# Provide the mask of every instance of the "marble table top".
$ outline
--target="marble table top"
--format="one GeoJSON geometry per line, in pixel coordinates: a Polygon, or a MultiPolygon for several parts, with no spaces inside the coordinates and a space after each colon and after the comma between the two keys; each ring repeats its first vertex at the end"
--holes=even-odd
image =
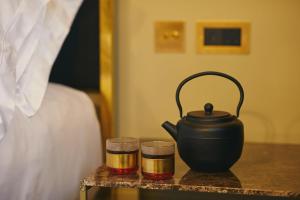
{"type": "Polygon", "coordinates": [[[252,143],[245,144],[242,156],[238,162],[227,172],[217,173],[201,173],[190,170],[186,164],[178,157],[176,157],[174,178],[170,180],[160,181],[145,180],[139,171],[136,175],[120,176],[110,175],[105,166],[99,167],[94,173],[82,180],[82,185],[87,186],[109,187],[118,188],[135,188],[161,190],[173,190],[182,191],[207,192],[233,194],[267,196],[288,197],[293,197],[300,198],[300,145],[266,144],[256,144],[252,143]]]}

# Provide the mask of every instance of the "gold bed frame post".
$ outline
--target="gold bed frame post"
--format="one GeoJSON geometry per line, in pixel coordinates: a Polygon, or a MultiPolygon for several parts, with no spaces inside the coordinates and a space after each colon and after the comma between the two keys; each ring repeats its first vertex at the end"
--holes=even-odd
{"type": "Polygon", "coordinates": [[[114,104],[115,104],[114,97],[114,47],[114,0],[99,0],[99,11],[100,23],[99,27],[100,39],[100,56],[100,91],[100,116],[102,136],[103,152],[105,152],[105,142],[107,138],[115,136],[115,124],[114,119],[115,115],[114,104]]]}
{"type": "MultiPolygon", "coordinates": [[[[100,72],[99,78],[100,90],[100,116],[102,139],[103,154],[103,158],[105,158],[105,142],[107,138],[115,136],[114,109],[115,104],[114,97],[114,61],[113,63],[114,55],[114,0],[98,0],[99,2],[99,48],[99,56],[100,60],[99,64],[100,72]]],[[[88,190],[92,187],[85,185],[84,181],[81,181],[80,186],[80,200],[88,200],[88,190]]]]}

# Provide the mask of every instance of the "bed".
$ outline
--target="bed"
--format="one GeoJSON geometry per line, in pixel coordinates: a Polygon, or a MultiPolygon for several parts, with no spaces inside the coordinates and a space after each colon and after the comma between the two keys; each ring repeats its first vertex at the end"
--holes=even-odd
{"type": "MultiPolygon", "coordinates": [[[[79,52],[78,55],[59,53],[59,49],[65,49],[68,44],[63,42],[68,30],[61,25],[62,32],[57,35],[56,30],[57,23],[61,23],[59,18],[74,15],[76,8],[82,0],[9,0],[0,2],[0,10],[10,2],[23,3],[23,7],[27,9],[29,15],[36,14],[37,23],[31,24],[41,30],[42,26],[38,26],[40,15],[46,19],[47,29],[53,31],[49,34],[45,32],[33,48],[33,44],[30,39],[35,39],[34,34],[24,38],[23,43],[25,47],[17,50],[26,54],[31,53],[28,60],[23,59],[21,64],[26,63],[29,67],[24,65],[19,69],[18,63],[14,63],[14,57],[8,54],[11,48],[7,48],[11,38],[12,44],[22,40],[14,40],[9,33],[11,27],[5,31],[5,26],[0,26],[0,199],[7,200],[71,200],[79,198],[79,190],[80,180],[103,163],[104,155],[104,142],[106,138],[113,136],[113,93],[112,36],[112,0],[98,0],[99,4],[101,33],[97,32],[99,39],[100,44],[96,54],[79,52]],[[80,86],[66,83],[62,79],[50,80],[58,83],[49,83],[48,78],[55,77],[55,67],[57,63],[65,67],[73,67],[78,62],[77,57],[84,55],[91,61],[91,55],[97,56],[99,63],[97,63],[99,78],[96,82],[100,85],[92,89],[80,86]],[[36,12],[31,8],[37,2],[40,7],[47,5],[53,12],[59,4],[59,12],[47,17],[51,10],[45,10],[41,12],[36,12]],[[63,7],[69,7],[71,11],[64,12],[63,7]],[[72,62],[66,63],[67,58],[73,58],[72,62]],[[7,57],[10,62],[2,62],[7,57]],[[98,117],[96,113],[96,107],[98,107],[98,117]],[[16,70],[10,67],[16,65],[16,70]],[[26,42],[30,50],[26,49],[26,42]],[[50,70],[54,68],[50,77],[50,70]],[[5,88],[7,93],[2,93],[5,88]]],[[[75,71],[80,74],[84,74],[82,70],[90,71],[84,66],[90,64],[85,61],[75,71]]],[[[17,15],[12,18],[13,25],[17,28],[12,35],[19,31],[23,33],[23,29],[18,29],[17,15]]],[[[75,44],[77,49],[86,49],[80,46],[85,43],[82,39],[75,44]]],[[[71,72],[70,68],[65,70],[68,74],[59,77],[69,77],[71,72]]],[[[86,8],[86,2],[96,2],[92,0],[85,0],[82,6],[86,8]]],[[[20,16],[20,23],[25,22],[27,18],[20,16]]],[[[0,25],[3,19],[4,14],[0,11],[0,25]]],[[[75,79],[76,84],[83,79],[75,79]]],[[[83,38],[79,33],[76,38],[83,38]]],[[[15,10],[20,13],[21,8],[15,10]]],[[[35,29],[29,32],[34,33],[35,29]]],[[[12,45],[12,49],[17,47],[12,45]]]]}
{"type": "Polygon", "coordinates": [[[29,118],[18,110],[14,114],[12,122],[8,129],[8,135],[0,142],[0,189],[1,199],[5,200],[36,199],[51,199],[59,200],[76,199],[78,196],[79,180],[93,170],[102,163],[101,143],[100,130],[93,103],[85,93],[62,85],[52,83],[48,86],[47,91],[42,104],[39,110],[33,117],[29,118]]]}

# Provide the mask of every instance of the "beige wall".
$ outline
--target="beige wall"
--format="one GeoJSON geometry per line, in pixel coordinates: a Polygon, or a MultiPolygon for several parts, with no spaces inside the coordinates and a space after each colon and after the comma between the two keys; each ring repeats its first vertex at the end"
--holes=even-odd
{"type": "MultiPolygon", "coordinates": [[[[207,70],[215,70],[231,74],[241,82],[245,91],[245,100],[240,117],[245,126],[245,141],[270,142],[300,143],[300,0],[164,0],[117,0],[118,9],[117,24],[118,53],[117,57],[118,73],[118,95],[117,129],[119,136],[148,137],[160,137],[169,138],[169,136],[160,126],[166,119],[175,123],[179,118],[174,96],[177,84],[187,76],[194,73],[207,70]],[[251,53],[247,55],[204,55],[196,54],[195,47],[195,23],[201,20],[228,20],[249,21],[252,27],[251,34],[251,53]],[[153,23],[158,20],[182,20],[186,22],[186,52],[181,54],[158,54],[154,52],[154,38],[153,23]]],[[[190,83],[183,89],[182,96],[184,111],[198,110],[203,108],[204,103],[212,102],[217,110],[224,110],[234,114],[238,98],[238,91],[229,81],[212,77],[205,77],[190,83]]]]}

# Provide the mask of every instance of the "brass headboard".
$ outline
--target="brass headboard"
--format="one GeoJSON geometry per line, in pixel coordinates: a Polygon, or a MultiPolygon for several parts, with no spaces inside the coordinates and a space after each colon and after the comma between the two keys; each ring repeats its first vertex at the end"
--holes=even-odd
{"type": "Polygon", "coordinates": [[[105,143],[106,139],[115,136],[115,113],[115,105],[114,94],[115,90],[114,85],[114,45],[114,0],[98,0],[99,10],[99,62],[99,91],[91,90],[84,90],[90,97],[93,101],[96,106],[98,115],[100,119],[101,130],[102,138],[102,144],[104,155],[105,157],[105,143]]]}
{"type": "Polygon", "coordinates": [[[107,138],[115,136],[115,117],[114,82],[114,46],[114,0],[99,0],[100,12],[99,11],[100,23],[99,27],[100,29],[100,65],[100,120],[101,124],[102,140],[103,148],[105,148],[105,141],[107,138]]]}

